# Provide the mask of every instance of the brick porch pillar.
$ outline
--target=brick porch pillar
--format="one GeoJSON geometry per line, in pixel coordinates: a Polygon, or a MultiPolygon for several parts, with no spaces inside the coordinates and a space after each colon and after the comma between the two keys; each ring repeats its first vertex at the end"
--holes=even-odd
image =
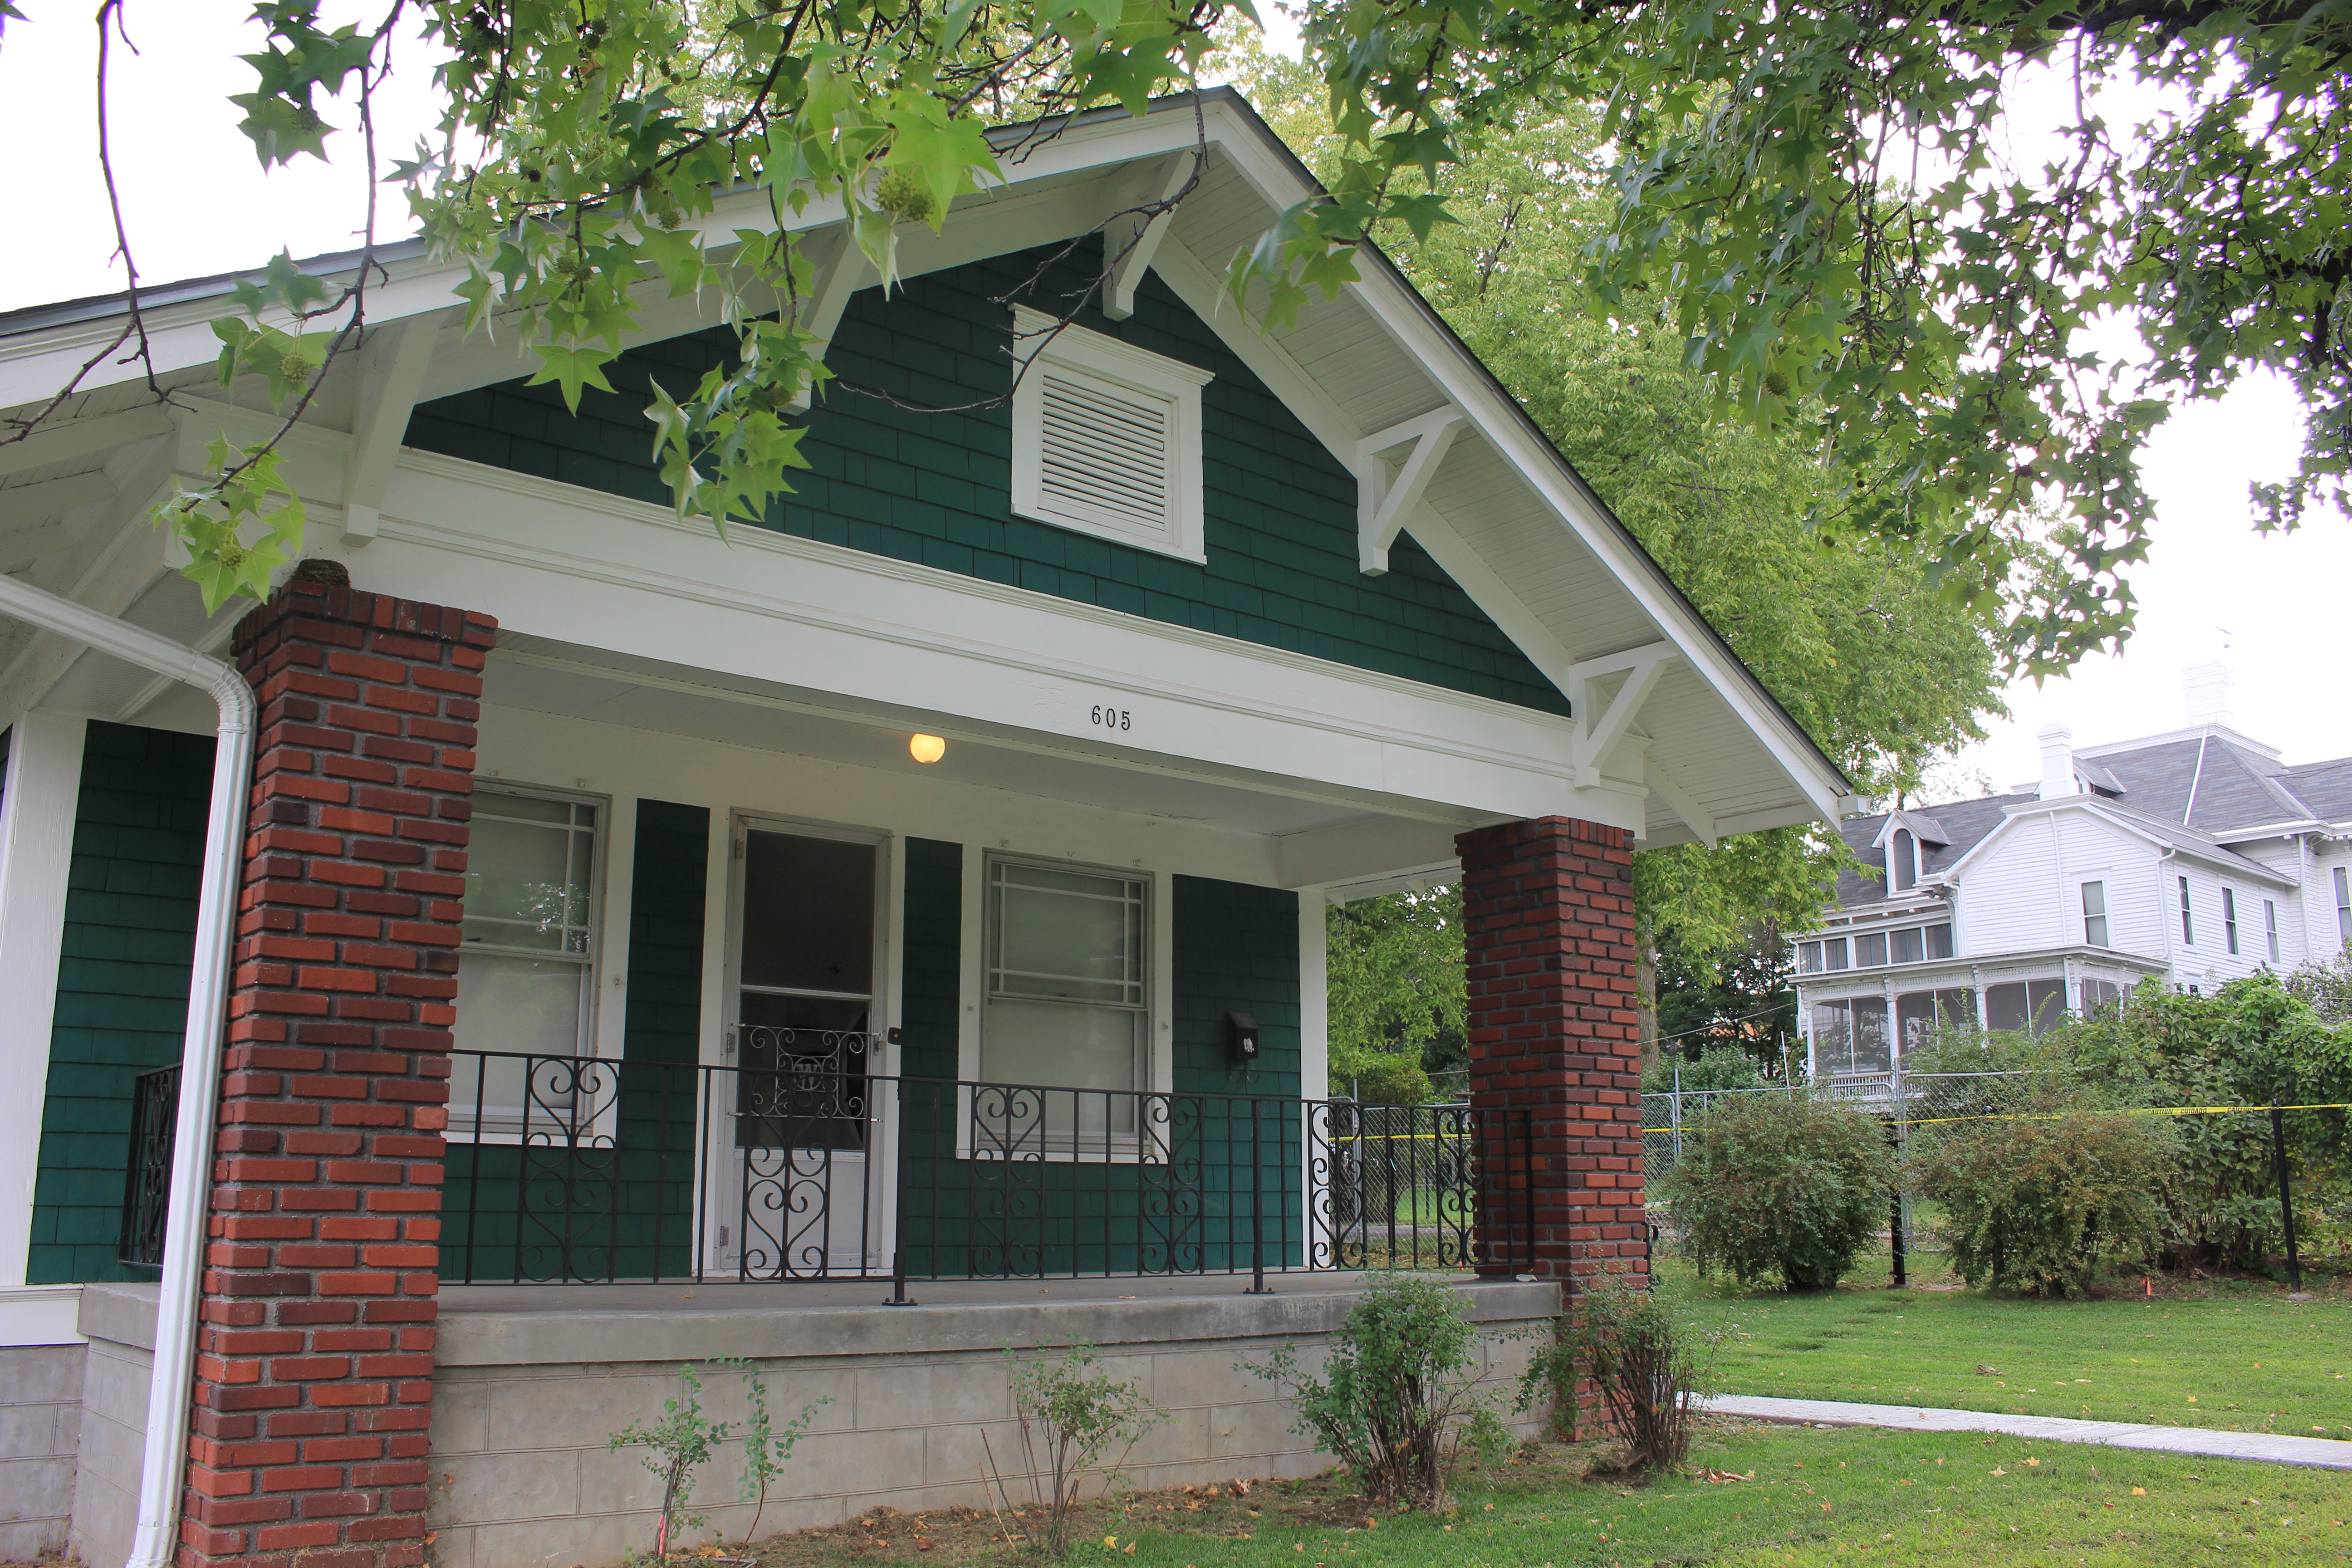
{"type": "Polygon", "coordinates": [[[1509,1136],[1516,1141],[1519,1111],[1526,1114],[1525,1169],[1512,1173],[1509,1221],[1532,1236],[1533,1262],[1492,1265],[1493,1273],[1528,1271],[1559,1283],[1570,1305],[1589,1276],[1647,1274],[1631,835],[1624,830],[1564,817],[1549,817],[1465,832],[1455,840],[1464,872],[1471,1090],[1475,1104],[1508,1110],[1509,1136]]]}
{"type": "Polygon", "coordinates": [[[259,698],[259,721],[210,1208],[179,1564],[267,1563],[276,1568],[406,1568],[422,1563],[443,1141],[480,672],[497,629],[490,617],[352,590],[340,565],[309,563],[237,627],[234,652],[259,698]]]}

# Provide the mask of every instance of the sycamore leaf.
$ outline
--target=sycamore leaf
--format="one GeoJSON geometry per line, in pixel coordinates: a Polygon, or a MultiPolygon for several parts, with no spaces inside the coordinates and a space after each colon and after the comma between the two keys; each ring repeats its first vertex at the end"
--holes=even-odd
{"type": "Polygon", "coordinates": [[[533,349],[545,362],[526,384],[531,385],[556,383],[571,412],[577,414],[581,392],[584,386],[608,392],[615,390],[605,377],[602,366],[618,357],[617,353],[591,347],[567,347],[556,344],[541,344],[533,349]]]}

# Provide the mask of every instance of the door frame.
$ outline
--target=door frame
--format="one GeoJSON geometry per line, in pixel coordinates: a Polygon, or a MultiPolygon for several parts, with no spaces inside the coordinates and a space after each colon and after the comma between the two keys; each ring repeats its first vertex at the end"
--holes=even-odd
{"type": "MultiPolygon", "coordinates": [[[[870,845],[875,851],[871,986],[867,1029],[872,1040],[866,1067],[869,1076],[891,1076],[899,1069],[898,1052],[888,1044],[898,1009],[901,967],[897,943],[892,940],[902,879],[902,836],[889,829],[803,818],[775,811],[734,807],[727,813],[723,842],[727,870],[719,959],[719,1006],[714,1027],[704,1034],[705,1066],[733,1068],[739,1008],[748,834],[754,831],[870,845]]],[[[732,1099],[715,1092],[709,1097],[710,1123],[702,1130],[701,1143],[712,1177],[707,1184],[702,1266],[716,1272],[738,1269],[743,1238],[728,1229],[728,1243],[716,1238],[739,1219],[740,1171],[732,1134],[732,1099]]],[[[863,1273],[887,1272],[895,1237],[898,1136],[896,1096],[870,1097],[865,1183],[866,1252],[856,1263],[863,1273]]]]}

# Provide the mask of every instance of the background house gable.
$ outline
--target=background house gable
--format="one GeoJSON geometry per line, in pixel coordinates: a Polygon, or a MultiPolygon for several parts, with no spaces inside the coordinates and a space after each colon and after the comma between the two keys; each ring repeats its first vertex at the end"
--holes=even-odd
{"type": "MultiPolygon", "coordinates": [[[[1383,576],[1359,571],[1355,479],[1194,312],[1153,276],[1138,291],[1135,317],[1116,322],[1087,308],[1079,324],[1215,373],[1203,393],[1206,564],[1198,565],[1012,514],[1010,498],[1011,411],[1001,406],[946,414],[919,412],[834,387],[812,414],[803,450],[814,466],[790,475],[797,492],[773,505],[764,525],[777,531],[1558,714],[1568,712],[1567,698],[1416,543],[1401,539],[1383,576]]],[[[551,387],[506,382],[418,405],[405,437],[412,447],[660,504],[669,498],[650,454],[649,378],[681,397],[728,349],[730,334],[713,330],[635,348],[610,370],[617,393],[586,393],[575,417],[551,387]]],[[[845,379],[928,407],[950,407],[1000,396],[1009,383],[1009,309],[994,300],[1018,289],[1051,253],[1015,254],[913,279],[886,300],[877,288],[856,295],[835,337],[829,362],[845,379]]],[[[1025,301],[1055,312],[1096,271],[1093,242],[1048,269],[1025,301]]]]}

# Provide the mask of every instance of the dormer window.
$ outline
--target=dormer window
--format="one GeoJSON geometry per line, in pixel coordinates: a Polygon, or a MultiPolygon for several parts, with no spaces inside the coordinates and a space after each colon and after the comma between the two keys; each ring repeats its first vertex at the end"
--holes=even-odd
{"type": "Polygon", "coordinates": [[[1889,855],[1889,891],[1901,891],[1915,887],[1917,879],[1916,849],[1915,837],[1908,829],[1899,829],[1892,838],[1889,855]]]}
{"type": "Polygon", "coordinates": [[[1012,509],[1016,514],[1197,563],[1203,562],[1201,391],[1213,374],[1082,327],[1056,327],[1053,317],[1015,306],[1013,354],[1022,373],[1013,398],[1012,509]]]}

